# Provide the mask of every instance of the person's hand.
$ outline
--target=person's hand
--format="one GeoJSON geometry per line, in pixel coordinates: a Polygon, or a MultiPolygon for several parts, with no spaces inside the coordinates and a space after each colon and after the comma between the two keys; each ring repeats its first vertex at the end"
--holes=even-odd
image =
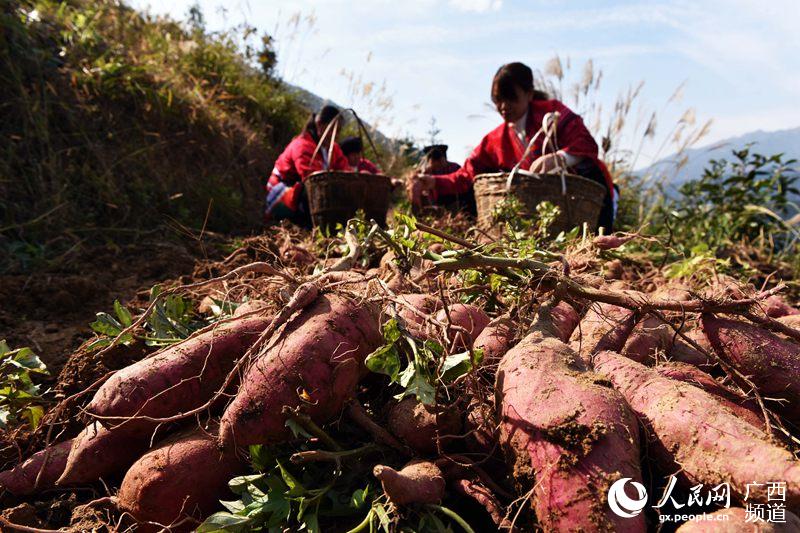
{"type": "Polygon", "coordinates": [[[418,208],[423,206],[426,200],[430,201],[435,190],[436,182],[433,176],[418,173],[410,176],[407,181],[407,192],[413,208],[418,208]]]}
{"type": "Polygon", "coordinates": [[[557,153],[553,153],[544,155],[533,161],[529,169],[533,173],[549,173],[566,167],[565,161],[562,155],[557,153]]]}

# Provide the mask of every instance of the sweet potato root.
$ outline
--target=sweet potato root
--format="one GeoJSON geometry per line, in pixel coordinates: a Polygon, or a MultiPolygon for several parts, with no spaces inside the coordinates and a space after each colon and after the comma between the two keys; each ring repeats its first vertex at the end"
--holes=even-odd
{"type": "Polygon", "coordinates": [[[389,501],[399,506],[415,503],[439,503],[444,496],[445,480],[439,467],[430,462],[416,460],[408,463],[399,472],[388,466],[378,465],[374,467],[373,474],[381,483],[389,501]]]}
{"type": "Polygon", "coordinates": [[[558,331],[558,338],[564,342],[568,342],[572,334],[580,321],[580,317],[575,309],[565,301],[561,301],[550,310],[552,321],[558,331]]]}
{"type": "Polygon", "coordinates": [[[763,395],[786,400],[775,410],[792,421],[800,421],[800,345],[747,322],[718,318],[711,315],[702,315],[703,331],[714,349],[720,357],[728,361],[742,373],[748,376],[763,395]]]}
{"type": "Polygon", "coordinates": [[[607,493],[611,484],[622,476],[641,481],[637,421],[619,394],[604,384],[598,375],[588,371],[584,363],[570,347],[555,338],[541,335],[550,328],[538,328],[508,352],[499,365],[496,386],[497,403],[500,414],[500,442],[506,452],[522,494],[531,489],[531,502],[541,528],[546,531],[605,530],[645,531],[644,517],[623,519],[612,513],[606,504],[607,493]]]}
{"type": "Polygon", "coordinates": [[[679,533],[794,533],[800,530],[800,518],[786,510],[785,523],[769,522],[762,520],[755,523],[751,517],[748,521],[747,511],[740,507],[731,507],[710,513],[711,516],[704,520],[690,521],[683,524],[675,531],[679,533]]]}
{"type": "Polygon", "coordinates": [[[456,435],[461,431],[461,422],[458,412],[451,408],[440,409],[437,417],[436,407],[426,406],[419,402],[413,397],[406,397],[391,408],[388,418],[388,426],[390,431],[418,453],[429,454],[437,450],[436,441],[438,432],[441,444],[444,448],[449,439],[441,437],[456,435]]]}
{"type": "Polygon", "coordinates": [[[242,445],[279,442],[290,435],[282,409],[301,407],[315,422],[323,422],[336,415],[354,394],[356,385],[366,370],[363,364],[365,357],[382,344],[383,340],[378,324],[377,313],[367,304],[346,297],[331,294],[321,296],[301,313],[265,347],[245,374],[237,395],[225,411],[220,424],[220,437],[225,445],[242,445]]]}
{"type": "Polygon", "coordinates": [[[646,364],[657,360],[660,355],[665,354],[670,350],[674,337],[674,332],[670,326],[664,323],[654,316],[648,315],[634,327],[621,352],[624,355],[638,362],[646,364]]]}
{"type": "Polygon", "coordinates": [[[503,507],[497,499],[486,487],[479,483],[471,480],[463,479],[455,481],[452,486],[455,491],[473,500],[484,508],[501,531],[506,531],[510,533],[514,533],[518,531],[506,517],[503,507]]]}
{"type": "Polygon", "coordinates": [[[618,306],[607,304],[593,304],[572,334],[570,341],[570,345],[589,367],[592,355],[603,350],[621,351],[635,325],[635,316],[632,311],[618,306]]]}
{"type": "Polygon", "coordinates": [[[132,431],[125,426],[110,429],[106,428],[95,421],[91,423],[80,433],[73,440],[63,472],[57,482],[58,485],[67,485],[92,483],[98,480],[125,470],[148,448],[151,436],[146,434],[142,435],[137,431],[132,431]]]}
{"type": "Polygon", "coordinates": [[[800,310],[797,309],[788,304],[780,295],[772,295],[762,302],[761,301],[761,306],[766,315],[772,318],[778,318],[788,316],[800,315],[800,310]]]}
{"type": "Polygon", "coordinates": [[[467,304],[454,304],[448,307],[447,313],[443,308],[437,313],[436,318],[439,322],[447,324],[449,315],[450,323],[454,326],[466,329],[466,333],[461,330],[454,327],[448,329],[448,340],[458,349],[464,350],[471,348],[475,340],[491,320],[489,318],[483,310],[475,306],[467,304]]]}
{"type": "MultiPolygon", "coordinates": [[[[800,464],[789,451],[772,443],[764,432],[742,421],[718,401],[716,397],[697,387],[661,376],[656,371],[620,355],[609,352],[602,352],[595,356],[595,369],[608,376],[643,422],[650,439],[649,451],[660,467],[661,471],[667,473],[680,472],[681,477],[691,484],[702,483],[709,487],[725,482],[730,482],[732,495],[742,499],[748,483],[775,480],[786,481],[786,506],[792,508],[800,504],[800,464]]],[[[749,501],[765,501],[766,493],[751,491],[749,501]]]]}
{"type": "Polygon", "coordinates": [[[660,375],[696,386],[717,397],[720,402],[743,420],[760,429],[764,427],[764,420],[757,402],[721,384],[710,375],[693,365],[675,362],[668,362],[654,367],[660,375]]]}
{"type": "MultiPolygon", "coordinates": [[[[236,362],[251,346],[270,323],[270,317],[252,316],[235,320],[173,346],[152,357],[144,359],[115,373],[97,392],[87,408],[88,413],[104,417],[124,417],[145,416],[157,418],[172,416],[203,405],[217,392],[236,362]]],[[[123,424],[130,434],[149,435],[157,424],[140,419],[123,424]]],[[[113,421],[112,425],[121,424],[121,419],[113,421]]]]}
{"type": "Polygon", "coordinates": [[[66,465],[68,455],[72,445],[72,439],[50,446],[49,450],[41,450],[13,468],[0,473],[0,492],[6,490],[15,495],[28,495],[36,492],[54,487],[58,479],[61,475],[66,465]],[[35,483],[39,477],[39,484],[35,483]]]}
{"type": "Polygon", "coordinates": [[[428,327],[425,321],[425,317],[435,314],[441,307],[441,301],[434,297],[429,295],[419,294],[406,294],[398,296],[398,300],[403,303],[397,305],[397,311],[398,317],[412,335],[418,338],[424,339],[430,337],[428,327]]]}
{"type": "Polygon", "coordinates": [[[509,316],[506,315],[496,318],[489,322],[479,335],[476,337],[473,348],[483,350],[484,359],[483,364],[490,365],[497,364],[505,353],[510,347],[516,334],[516,328],[513,322],[509,316]]]}
{"type": "MultiPolygon", "coordinates": [[[[200,430],[169,439],[141,457],[128,470],[122,482],[117,497],[117,506],[141,523],[136,531],[161,530],[146,522],[164,525],[177,524],[188,517],[199,521],[220,507],[219,500],[225,499],[228,492],[227,484],[230,479],[245,470],[245,464],[233,453],[224,453],[219,450],[215,438],[200,430]]],[[[187,523],[176,530],[189,530],[194,524],[187,523]]]]}

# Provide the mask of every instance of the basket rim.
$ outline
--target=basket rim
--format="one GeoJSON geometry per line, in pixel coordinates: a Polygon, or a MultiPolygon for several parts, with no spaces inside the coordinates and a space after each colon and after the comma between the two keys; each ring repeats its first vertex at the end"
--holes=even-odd
{"type": "Polygon", "coordinates": [[[391,178],[384,174],[375,174],[364,172],[343,171],[335,170],[323,170],[319,171],[316,171],[310,174],[306,177],[305,182],[312,181],[318,181],[328,177],[342,177],[346,176],[349,178],[362,178],[367,177],[370,179],[380,179],[391,182],[391,178]]]}
{"type": "MultiPolygon", "coordinates": [[[[533,178],[537,179],[546,178],[556,178],[561,179],[561,173],[547,172],[538,174],[521,170],[517,172],[517,176],[522,176],[526,178],[533,178]]],[[[477,175],[476,174],[474,182],[481,180],[486,180],[494,178],[501,178],[506,179],[511,172],[485,172],[477,175]]],[[[567,172],[563,176],[573,181],[577,179],[579,181],[583,181],[605,188],[600,184],[595,181],[580,175],[567,172]]]]}

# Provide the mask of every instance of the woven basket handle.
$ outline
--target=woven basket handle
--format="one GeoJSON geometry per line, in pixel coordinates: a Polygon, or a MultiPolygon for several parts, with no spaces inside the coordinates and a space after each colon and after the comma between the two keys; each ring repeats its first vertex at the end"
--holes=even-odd
{"type": "MultiPolygon", "coordinates": [[[[548,144],[552,149],[553,153],[557,152],[557,127],[560,116],[559,112],[556,111],[545,114],[542,121],[542,125],[539,129],[532,137],[518,163],[512,169],[506,182],[506,192],[510,191],[512,183],[522,164],[533,149],[536,142],[540,135],[544,135],[543,148],[543,156],[547,151],[548,144]]],[[[566,195],[565,168],[559,167],[562,183],[562,194],[566,195]]]]}

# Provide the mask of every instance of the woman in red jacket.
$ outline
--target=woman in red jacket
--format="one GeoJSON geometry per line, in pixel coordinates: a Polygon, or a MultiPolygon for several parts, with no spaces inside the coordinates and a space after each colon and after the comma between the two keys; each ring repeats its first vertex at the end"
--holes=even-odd
{"type": "Polygon", "coordinates": [[[616,192],[606,166],[598,158],[598,147],[581,118],[561,103],[534,89],[532,69],[521,63],[509,63],[498,70],[492,84],[492,99],[504,123],[486,135],[470,155],[461,170],[443,175],[416,175],[409,182],[409,194],[414,205],[421,205],[424,195],[443,205],[473,195],[472,187],[475,176],[482,173],[509,171],[522,159],[529,141],[538,132],[547,113],[556,112],[560,113],[556,135],[559,150],[543,155],[541,134],[520,168],[543,174],[565,166],[572,172],[603,184],[606,188],[603,208],[597,224],[609,232],[612,228],[616,192]]]}
{"type": "Polygon", "coordinates": [[[300,225],[310,226],[310,215],[302,182],[312,173],[323,170],[332,170],[345,171],[349,170],[349,163],[338,145],[334,142],[331,150],[335,127],[327,128],[334,120],[339,121],[339,111],[335,106],[326,105],[317,114],[312,114],[301,133],[291,141],[276,161],[267,185],[265,220],[269,221],[287,218],[300,225]]]}

